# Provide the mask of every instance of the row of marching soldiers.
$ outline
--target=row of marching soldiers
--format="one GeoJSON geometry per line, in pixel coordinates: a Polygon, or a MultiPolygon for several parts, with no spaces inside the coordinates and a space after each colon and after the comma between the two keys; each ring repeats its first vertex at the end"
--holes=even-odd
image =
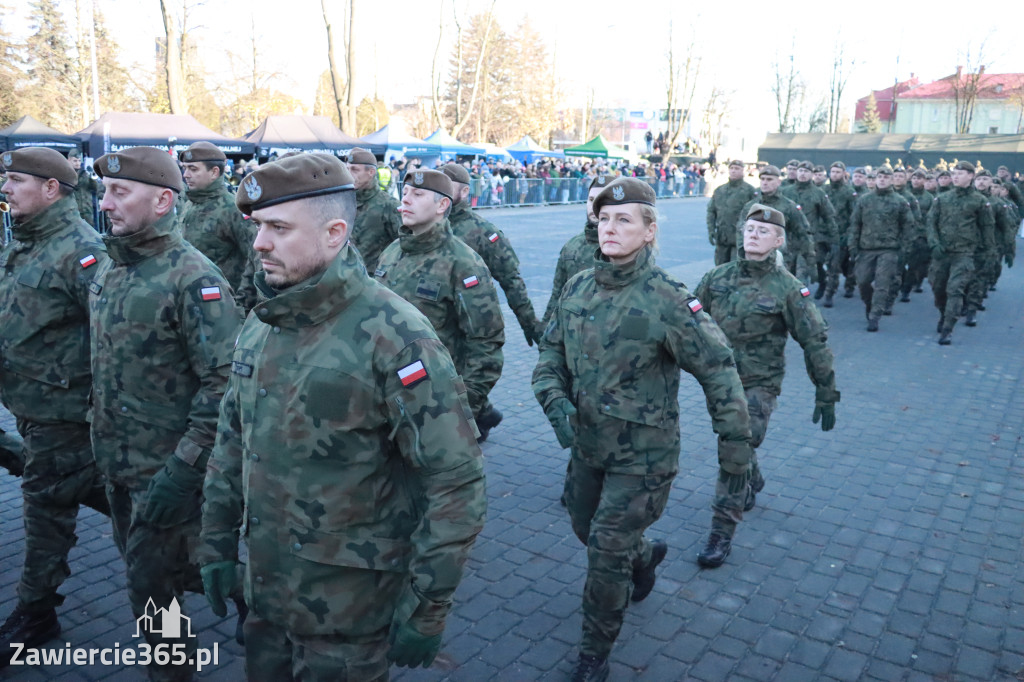
{"type": "Polygon", "coordinates": [[[881,318],[893,314],[895,301],[910,302],[910,292],[921,293],[925,277],[930,281],[939,318],[936,330],[941,346],[951,343],[953,328],[962,316],[967,326],[975,326],[989,291],[994,291],[1003,263],[1012,268],[1015,251],[1015,236],[1024,214],[1024,196],[1005,165],[999,167],[995,176],[967,161],[955,161],[951,168],[906,170],[902,165],[848,170],[840,160],[829,167],[827,183],[822,182],[825,168],[792,159],[787,165],[784,180],[779,168],[769,165],[760,170],[760,190],[756,190],[743,180],[743,162],[731,162],[728,182],[717,189],[708,205],[707,222],[710,242],[716,246],[716,263],[727,262],[740,256],[736,233],[747,208],[755,202],[772,206],[787,215],[788,246],[785,257],[788,268],[804,280],[817,283],[815,298],[832,308],[842,274],[845,279],[844,297],[850,298],[859,287],[869,332],[878,331],[881,318]]]}

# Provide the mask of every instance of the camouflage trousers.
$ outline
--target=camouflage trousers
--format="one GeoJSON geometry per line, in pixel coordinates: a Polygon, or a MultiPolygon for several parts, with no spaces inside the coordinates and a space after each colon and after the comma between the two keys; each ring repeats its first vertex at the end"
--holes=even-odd
{"type": "MultiPolygon", "coordinates": [[[[198,567],[190,558],[199,534],[201,522],[200,509],[201,501],[198,497],[194,515],[184,523],[167,528],[161,528],[145,522],[142,517],[147,500],[147,492],[108,483],[107,494],[110,504],[114,540],[126,564],[127,591],[133,613],[136,619],[168,606],[176,598],[184,616],[183,591],[203,593],[198,567]]],[[[146,668],[151,680],[192,680],[195,666],[159,665],[152,663],[146,668]]],[[[181,638],[166,638],[157,633],[146,631],[145,639],[153,648],[160,644],[184,645],[187,658],[196,658],[197,637],[186,635],[183,629],[181,638]]]]}
{"type": "Polygon", "coordinates": [[[957,253],[938,258],[932,258],[927,277],[932,287],[935,306],[940,311],[944,331],[952,331],[961,313],[967,288],[974,275],[975,268],[974,255],[957,253]]]}
{"type": "Polygon", "coordinates": [[[759,467],[756,450],[764,440],[769,422],[777,403],[776,395],[763,387],[751,387],[745,389],[745,393],[750,421],[752,457],[748,475],[734,475],[721,470],[716,480],[715,495],[712,505],[712,523],[711,532],[730,538],[734,536],[736,527],[741,520],[747,496],[747,482],[757,489],[764,486],[764,478],[759,467]]]}
{"type": "Polygon", "coordinates": [[[908,293],[915,288],[920,287],[927,275],[930,256],[930,250],[926,240],[922,238],[916,238],[910,248],[907,259],[907,267],[903,277],[902,292],[908,293]]]}
{"type": "Polygon", "coordinates": [[[826,282],[826,294],[830,296],[834,295],[837,291],[839,287],[839,279],[841,273],[846,277],[846,284],[850,287],[852,266],[849,263],[848,251],[846,247],[837,245],[832,247],[828,264],[828,272],[826,282]]]}
{"type": "Polygon", "coordinates": [[[872,250],[860,252],[857,257],[856,266],[856,278],[859,286],[861,298],[865,304],[868,319],[879,320],[888,304],[891,308],[890,296],[893,289],[899,282],[899,253],[895,250],[872,250]]]}
{"type": "Polygon", "coordinates": [[[714,261],[716,266],[739,259],[738,249],[735,244],[729,244],[717,243],[715,249],[714,261]]]}
{"type": "Polygon", "coordinates": [[[13,435],[0,428],[0,467],[7,469],[11,476],[20,476],[23,474],[25,461],[23,450],[23,443],[20,435],[13,435]]]}
{"type": "Polygon", "coordinates": [[[59,587],[71,573],[67,555],[77,541],[75,530],[80,505],[85,504],[108,516],[109,510],[105,494],[105,479],[94,462],[88,424],[71,422],[48,424],[19,419],[16,426],[23,438],[25,463],[22,485],[25,537],[25,562],[17,591],[20,604],[32,610],[51,609],[63,603],[64,597],[58,593],[59,587]]]}
{"type": "Polygon", "coordinates": [[[968,285],[965,295],[964,308],[966,312],[977,312],[981,307],[989,289],[998,279],[1000,268],[1000,257],[996,252],[976,254],[974,259],[975,267],[975,272],[968,285]]]}
{"type": "Polygon", "coordinates": [[[675,473],[648,475],[618,474],[591,467],[574,456],[570,460],[565,483],[565,499],[574,533],[587,548],[588,567],[583,596],[583,628],[582,653],[602,657],[609,654],[622,626],[625,610],[631,594],[633,569],[650,561],[652,553],[652,543],[644,537],[644,531],[660,517],[667,503],[675,473]]]}
{"type": "Polygon", "coordinates": [[[386,682],[389,678],[389,662],[386,656],[388,650],[386,630],[371,637],[352,638],[320,635],[297,635],[272,624],[251,610],[244,625],[246,666],[246,674],[249,682],[288,682],[293,681],[314,682],[386,682]]]}
{"type": "Polygon", "coordinates": [[[830,242],[818,241],[815,244],[816,266],[819,286],[823,287],[826,291],[830,290],[834,292],[838,286],[838,278],[839,274],[837,261],[838,255],[838,248],[830,242]]]}

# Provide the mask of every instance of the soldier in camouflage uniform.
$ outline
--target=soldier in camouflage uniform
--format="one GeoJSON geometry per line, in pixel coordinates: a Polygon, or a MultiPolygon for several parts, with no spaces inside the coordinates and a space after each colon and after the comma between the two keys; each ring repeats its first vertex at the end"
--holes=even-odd
{"type": "Polygon", "coordinates": [[[998,167],[996,177],[1000,180],[1003,187],[1007,193],[1007,198],[1015,207],[1018,214],[1024,215],[1024,194],[1018,186],[1012,180],[1010,172],[1007,166],[1003,165],[998,167]]]}
{"type": "Polygon", "coordinates": [[[488,400],[489,393],[500,377],[503,363],[504,325],[496,291],[488,269],[479,255],[452,234],[447,218],[454,186],[447,175],[436,171],[410,171],[404,180],[402,208],[403,226],[398,240],[385,249],[373,274],[374,278],[416,306],[431,322],[437,334],[448,350],[468,389],[468,398],[483,443],[489,431],[500,423],[502,415],[488,400]]]}
{"type": "Polygon", "coordinates": [[[598,175],[590,182],[586,205],[587,218],[583,232],[575,235],[561,248],[555,271],[550,298],[542,322],[546,327],[555,309],[561,292],[566,282],[574,275],[593,266],[593,258],[598,247],[597,218],[593,211],[593,202],[596,197],[612,179],[610,175],[598,175]]]}
{"type": "Polygon", "coordinates": [[[95,180],[87,169],[82,168],[82,152],[76,149],[69,152],[67,159],[77,174],[74,196],[80,216],[92,227],[96,228],[96,223],[98,203],[103,197],[103,186],[95,180]]]}
{"type": "MultiPolygon", "coordinates": [[[[583,596],[583,639],[573,681],[604,680],[608,673],[607,658],[621,628],[628,601],[645,599],[655,584],[655,569],[668,552],[665,542],[646,539],[644,531],[662,515],[677,470],[680,448],[678,394],[681,368],[694,376],[704,388],[714,431],[718,434],[719,475],[715,495],[747,490],[751,452],[749,418],[740,380],[726,338],[685,287],[654,264],[653,249],[657,230],[654,189],[640,179],[620,178],[607,185],[593,203],[599,218],[600,249],[592,268],[575,275],[565,286],[542,341],[539,361],[533,375],[533,389],[562,446],[572,450],[564,490],[574,534],[587,546],[588,570],[583,596]]],[[[742,497],[730,520],[733,525],[742,518],[742,497]]]]}
{"type": "Polygon", "coordinates": [[[813,169],[812,180],[814,185],[824,190],[826,183],[829,179],[826,171],[824,165],[814,165],[813,169]]]}
{"type": "Polygon", "coordinates": [[[244,324],[233,354],[232,372],[220,413],[218,438],[207,476],[200,548],[207,597],[216,613],[225,614],[224,596],[235,582],[240,527],[244,525],[248,556],[244,588],[252,611],[244,626],[248,680],[387,680],[389,664],[429,667],[438,651],[447,614],[473,541],[483,525],[486,501],[482,460],[463,384],[445,348],[425,318],[412,305],[368,277],[347,236],[357,211],[352,179],[340,161],[326,154],[304,154],[262,167],[245,180],[236,201],[259,227],[255,246],[268,265],[256,278],[262,300],[244,324]],[[274,228],[283,221],[291,227],[282,233],[274,228]]]}
{"type": "Polygon", "coordinates": [[[728,167],[728,182],[716,188],[707,206],[706,218],[709,241],[715,248],[715,264],[719,265],[736,259],[737,246],[736,226],[740,219],[740,210],[752,200],[756,191],[744,178],[744,163],[739,160],[732,160],[728,167]]]}
{"type": "MultiPolygon", "coordinates": [[[[785,218],[779,211],[756,204],[747,216],[744,241],[745,259],[717,267],[706,274],[695,292],[708,314],[716,321],[731,344],[737,368],[745,392],[750,418],[752,456],[750,488],[745,492],[744,511],[751,511],[765,483],[755,450],[763,442],[769,421],[781,391],[784,375],[786,335],[792,335],[803,349],[807,372],[816,390],[813,423],[821,422],[822,431],[829,431],[835,426],[835,403],[839,402],[840,394],[836,389],[832,354],[827,345],[827,324],[810,298],[810,290],[784,269],[776,265],[775,252],[785,241],[785,218]]],[[[720,514],[724,521],[720,532],[728,532],[727,515],[720,514]]],[[[722,500],[724,507],[734,506],[736,502],[722,500]]]]}
{"type": "MultiPolygon", "coordinates": [[[[100,157],[95,166],[107,189],[101,208],[110,216],[111,233],[103,237],[110,260],[100,266],[89,289],[93,385],[92,440],[97,463],[107,477],[114,539],[126,563],[128,596],[135,617],[143,616],[149,599],[157,609],[166,608],[186,590],[201,592],[202,584],[191,551],[198,536],[203,478],[215,438],[218,410],[230,367],[232,346],[240,326],[240,310],[234,302],[230,285],[215,265],[182,238],[173,205],[183,185],[176,161],[160,148],[138,147],[100,157]]],[[[152,680],[190,680],[195,666],[151,664],[147,669],[152,680]]],[[[188,657],[195,657],[195,637],[168,638],[148,631],[145,638],[152,645],[183,645],[188,657]]]]}
{"type": "Polygon", "coordinates": [[[952,173],[947,169],[941,169],[936,176],[937,188],[936,196],[956,189],[952,183],[952,173]]]}
{"type": "Polygon", "coordinates": [[[23,499],[24,505],[25,555],[16,608],[0,629],[0,668],[8,664],[14,641],[33,648],[58,635],[61,629],[55,608],[65,601],[57,590],[70,573],[67,556],[77,539],[75,533],[79,504],[86,504],[109,515],[103,480],[93,458],[87,415],[91,380],[89,367],[88,314],[89,282],[106,257],[98,233],[81,219],[73,194],[78,177],[65,158],[54,149],[29,147],[0,154],[8,178],[3,187],[12,210],[14,239],[0,254],[0,320],[0,398],[14,416],[24,443],[23,499]]]}
{"type": "Polygon", "coordinates": [[[787,236],[787,244],[782,251],[785,264],[791,273],[800,277],[805,274],[798,271],[799,257],[803,257],[808,277],[816,276],[816,259],[814,245],[811,237],[810,228],[799,206],[779,192],[780,182],[780,171],[775,166],[769,165],[762,168],[759,173],[760,190],[756,191],[752,199],[740,210],[735,228],[737,232],[738,259],[743,257],[742,248],[744,219],[753,204],[759,203],[778,210],[786,217],[788,227],[787,236]]]}
{"type": "Polygon", "coordinates": [[[867,332],[878,332],[880,318],[888,308],[890,291],[899,280],[899,253],[908,241],[906,235],[913,230],[913,219],[909,203],[892,188],[892,171],[887,165],[876,170],[876,189],[856,202],[851,219],[849,246],[850,255],[855,260],[856,276],[867,317],[867,332]]]}
{"type": "Polygon", "coordinates": [[[449,218],[452,232],[480,255],[491,274],[505,293],[509,307],[515,315],[529,346],[538,341],[543,333],[543,327],[537,318],[525,284],[519,272],[519,260],[511,244],[501,231],[471,208],[469,200],[470,178],[467,170],[459,164],[449,163],[440,169],[452,180],[454,188],[454,202],[449,218]]]}
{"type": "Polygon", "coordinates": [[[926,171],[918,167],[911,175],[911,186],[909,192],[917,204],[921,218],[907,251],[906,257],[907,265],[901,289],[902,294],[900,300],[905,303],[910,301],[910,291],[921,293],[923,281],[927,274],[930,252],[928,246],[925,228],[925,219],[935,197],[924,188],[927,175],[926,171]]]}
{"type": "Polygon", "coordinates": [[[376,268],[381,252],[397,238],[402,224],[398,201],[380,186],[376,159],[372,153],[367,150],[358,147],[351,150],[348,157],[348,166],[353,178],[356,191],[357,213],[351,236],[351,240],[362,258],[368,272],[372,274],[376,268]]]}
{"type": "Polygon", "coordinates": [[[846,167],[842,161],[835,161],[829,169],[829,182],[824,189],[835,211],[835,219],[838,235],[839,248],[834,250],[829,266],[823,307],[830,308],[834,305],[834,296],[838,289],[840,272],[845,276],[845,288],[850,291],[855,287],[854,265],[849,256],[848,242],[850,221],[854,204],[858,197],[858,192],[845,181],[846,167]]]}
{"type": "MultiPolygon", "coordinates": [[[[828,267],[831,263],[832,254],[838,251],[839,237],[835,219],[835,210],[824,191],[812,183],[813,165],[805,160],[797,166],[797,183],[781,188],[782,193],[799,207],[810,228],[809,234],[815,245],[815,259],[817,271],[817,288],[813,298],[820,300],[824,295],[827,288],[828,267]]],[[[833,277],[838,277],[838,273],[834,273],[833,277]]]]}
{"type": "Polygon", "coordinates": [[[979,248],[975,253],[975,272],[965,294],[964,309],[965,326],[973,327],[977,325],[976,314],[979,310],[985,310],[984,300],[998,279],[1000,272],[1000,262],[1004,256],[1007,239],[1012,243],[1017,227],[1001,198],[992,195],[993,179],[988,169],[979,169],[975,175],[974,186],[988,201],[992,209],[994,224],[994,240],[989,248],[979,248]]]}
{"type": "Polygon", "coordinates": [[[256,293],[253,281],[256,268],[256,257],[252,247],[255,230],[236,209],[233,195],[224,182],[225,153],[209,142],[196,142],[180,153],[179,159],[184,169],[183,177],[188,189],[185,193],[188,199],[181,216],[182,234],[185,239],[219,267],[235,293],[235,300],[244,313],[248,312],[256,303],[256,293]]]}
{"type": "Polygon", "coordinates": [[[940,193],[933,202],[927,218],[927,235],[931,256],[928,278],[933,290],[935,305],[941,313],[937,328],[939,345],[950,345],[953,329],[961,313],[966,289],[975,271],[974,255],[977,250],[992,250],[994,246],[994,218],[990,204],[973,186],[975,168],[970,162],[960,161],[951,173],[951,182],[956,186],[953,190],[940,193]]]}

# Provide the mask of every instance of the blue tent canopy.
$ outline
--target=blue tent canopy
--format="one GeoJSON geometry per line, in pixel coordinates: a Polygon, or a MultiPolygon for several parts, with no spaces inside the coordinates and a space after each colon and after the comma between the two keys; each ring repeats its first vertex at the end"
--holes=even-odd
{"type": "Polygon", "coordinates": [[[390,161],[392,157],[402,156],[423,158],[439,156],[441,151],[439,145],[391,131],[389,124],[380,129],[361,138],[362,142],[371,145],[385,147],[385,161],[390,161]]]}
{"type": "Polygon", "coordinates": [[[486,152],[484,148],[466,144],[459,141],[440,127],[431,134],[425,138],[425,142],[433,143],[440,147],[441,156],[450,158],[456,155],[470,155],[475,156],[482,155],[486,152]]]}
{"type": "Polygon", "coordinates": [[[525,163],[531,163],[539,159],[547,157],[552,158],[565,158],[563,151],[558,151],[546,150],[535,141],[528,135],[526,135],[518,141],[504,149],[516,159],[525,163]]]}

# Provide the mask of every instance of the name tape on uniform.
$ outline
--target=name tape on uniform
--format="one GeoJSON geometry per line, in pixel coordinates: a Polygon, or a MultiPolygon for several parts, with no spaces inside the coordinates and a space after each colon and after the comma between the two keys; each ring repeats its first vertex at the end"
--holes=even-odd
{"type": "Polygon", "coordinates": [[[427,373],[422,361],[417,361],[398,370],[397,374],[404,387],[409,387],[427,377],[427,373]]]}

